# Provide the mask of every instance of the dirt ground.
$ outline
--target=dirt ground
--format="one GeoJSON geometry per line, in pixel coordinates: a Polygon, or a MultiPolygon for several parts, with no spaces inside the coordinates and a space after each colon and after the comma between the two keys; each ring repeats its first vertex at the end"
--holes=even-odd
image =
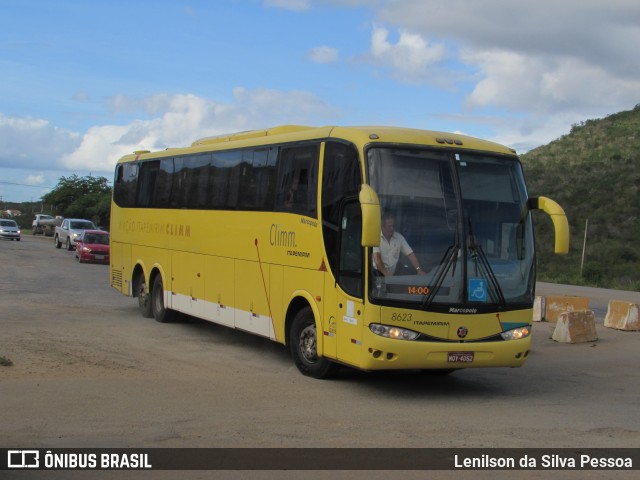
{"type": "MultiPolygon", "coordinates": [[[[0,366],[0,448],[126,447],[401,447],[640,448],[640,332],[621,332],[602,327],[602,304],[611,293],[600,291],[594,293],[599,341],[575,346],[552,342],[550,324],[535,325],[532,355],[522,369],[463,370],[446,377],[433,377],[411,372],[369,374],[346,369],[334,380],[322,381],[306,378],[296,370],[285,348],[271,341],[197,320],[162,325],[138,315],[136,301],[109,288],[108,266],[77,264],[73,252],[54,249],[52,240],[39,237],[23,237],[23,242],[0,242],[0,357],[11,360],[12,366],[0,366]]],[[[400,477],[383,472],[251,472],[251,478],[427,478],[489,478],[489,472],[404,472],[400,477]]],[[[628,472],[582,472],[563,472],[563,478],[632,478],[628,472]]],[[[52,472],[12,472],[12,478],[86,478],[82,471],[55,477],[52,472]]],[[[193,472],[178,478],[248,478],[240,472],[193,472]]],[[[176,478],[175,472],[139,472],[134,478],[176,478]]],[[[126,478],[111,472],[91,472],[94,478],[126,478]]],[[[520,478],[549,478],[537,472],[519,472],[520,478]]],[[[540,288],[558,294],[562,287],[545,284],[540,288]]],[[[640,294],[625,292],[633,300],[640,294]]]]}

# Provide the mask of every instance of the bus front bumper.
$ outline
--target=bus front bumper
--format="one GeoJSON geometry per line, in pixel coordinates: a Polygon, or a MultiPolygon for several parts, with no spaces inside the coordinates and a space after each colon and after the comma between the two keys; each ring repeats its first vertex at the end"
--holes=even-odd
{"type": "Polygon", "coordinates": [[[362,347],[360,368],[368,370],[415,369],[451,369],[493,367],[520,367],[524,364],[530,353],[531,343],[531,336],[523,339],[486,342],[439,342],[399,340],[381,337],[370,332],[366,332],[362,347]]]}

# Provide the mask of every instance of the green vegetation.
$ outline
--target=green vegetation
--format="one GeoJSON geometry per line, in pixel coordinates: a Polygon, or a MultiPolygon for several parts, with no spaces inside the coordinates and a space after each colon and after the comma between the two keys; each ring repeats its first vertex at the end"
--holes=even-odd
{"type": "Polygon", "coordinates": [[[14,218],[22,229],[24,234],[30,234],[32,222],[35,213],[43,213],[70,218],[82,218],[91,220],[98,226],[108,229],[110,217],[111,188],[108,184],[108,180],[104,177],[79,177],[75,174],[68,177],[61,177],[56,187],[42,197],[41,202],[15,203],[7,202],[3,203],[0,208],[22,211],[22,215],[14,218]]]}
{"type": "Polygon", "coordinates": [[[67,218],[84,218],[92,220],[98,225],[108,224],[110,211],[111,189],[107,184],[108,180],[104,177],[80,177],[73,175],[69,177],[61,177],[57,185],[53,190],[42,197],[44,203],[53,205],[53,214],[60,215],[67,218]]]}
{"type": "Polygon", "coordinates": [[[522,160],[531,196],[548,196],[562,205],[569,219],[571,235],[571,253],[565,257],[553,255],[553,231],[551,222],[541,213],[534,213],[538,251],[538,278],[547,281],[640,291],[640,104],[632,110],[618,113],[599,120],[590,120],[573,126],[569,134],[523,155],[522,160]],[[583,245],[587,220],[588,222],[585,257],[581,272],[583,245]]]}

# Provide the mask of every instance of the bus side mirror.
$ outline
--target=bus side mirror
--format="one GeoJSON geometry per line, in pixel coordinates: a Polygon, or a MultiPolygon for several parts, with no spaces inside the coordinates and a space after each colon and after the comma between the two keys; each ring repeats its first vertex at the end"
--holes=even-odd
{"type": "Polygon", "coordinates": [[[363,247],[374,247],[379,246],[381,231],[381,210],[378,197],[374,189],[367,184],[363,184],[359,196],[359,200],[362,212],[362,239],[361,243],[363,247]]]}
{"type": "Polygon", "coordinates": [[[527,204],[529,210],[541,210],[548,214],[553,222],[555,233],[555,254],[568,254],[569,248],[569,227],[567,218],[565,212],[559,204],[552,200],[546,197],[533,197],[528,199],[527,204]]]}

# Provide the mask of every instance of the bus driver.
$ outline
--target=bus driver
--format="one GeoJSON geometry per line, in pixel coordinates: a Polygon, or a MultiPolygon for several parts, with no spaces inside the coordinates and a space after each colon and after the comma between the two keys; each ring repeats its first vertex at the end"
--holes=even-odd
{"type": "Polygon", "coordinates": [[[373,252],[374,266],[377,273],[384,276],[390,276],[394,275],[399,259],[400,253],[404,254],[409,260],[418,274],[422,275],[426,273],[422,269],[417,257],[403,235],[395,231],[395,216],[390,213],[385,213],[382,218],[382,229],[380,243],[380,247],[373,247],[373,252]]]}

